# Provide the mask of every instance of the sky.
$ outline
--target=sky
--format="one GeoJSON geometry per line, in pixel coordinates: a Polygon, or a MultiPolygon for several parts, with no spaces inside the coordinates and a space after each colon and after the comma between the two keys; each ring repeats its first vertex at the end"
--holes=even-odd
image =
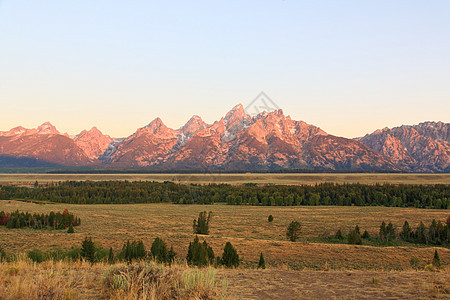
{"type": "Polygon", "coordinates": [[[286,115],[320,127],[328,133],[351,138],[361,136],[380,128],[430,121],[450,122],[450,1],[389,0],[369,1],[234,0],[220,1],[118,1],[108,0],[46,1],[0,0],[0,131],[20,125],[31,128],[50,120],[60,131],[74,134],[94,126],[114,137],[128,136],[158,116],[171,128],[181,127],[192,115],[200,115],[208,124],[219,119],[238,103],[248,105],[263,90],[286,115]]]}

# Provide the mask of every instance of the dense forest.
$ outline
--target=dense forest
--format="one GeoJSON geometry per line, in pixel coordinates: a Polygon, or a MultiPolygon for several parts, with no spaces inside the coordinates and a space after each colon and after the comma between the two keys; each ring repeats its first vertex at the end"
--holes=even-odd
{"type": "Polygon", "coordinates": [[[86,204],[114,204],[171,202],[178,204],[202,204],[225,203],[232,205],[247,205],[280,206],[303,205],[314,206],[318,205],[361,206],[390,206],[447,209],[450,203],[450,185],[403,185],[381,184],[372,185],[356,184],[336,184],[326,183],[314,185],[270,185],[258,186],[254,184],[233,185],[223,184],[196,185],[192,184],[178,184],[171,182],[154,182],[138,181],[134,182],[122,181],[68,181],[44,186],[25,187],[7,186],[0,186],[0,199],[4,200],[17,199],[23,199],[63,203],[86,204]]]}

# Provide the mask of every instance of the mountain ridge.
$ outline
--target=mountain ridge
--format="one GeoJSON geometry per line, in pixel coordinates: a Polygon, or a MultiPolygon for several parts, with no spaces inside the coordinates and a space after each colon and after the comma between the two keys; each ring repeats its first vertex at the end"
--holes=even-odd
{"type": "Polygon", "coordinates": [[[184,170],[212,170],[223,171],[242,170],[246,171],[259,170],[285,170],[294,169],[339,171],[344,170],[354,171],[423,172],[449,172],[450,150],[450,124],[441,122],[423,122],[417,125],[404,125],[392,128],[383,128],[359,138],[351,139],[330,135],[318,127],[302,121],[293,120],[280,109],[269,112],[264,112],[252,117],[246,113],[242,104],[238,104],[217,121],[207,125],[198,115],[192,116],[184,125],[177,129],[168,128],[159,116],[127,137],[115,139],[103,133],[95,127],[83,131],[71,138],[66,134],[61,134],[49,121],[33,129],[29,129],[19,126],[7,131],[0,131],[0,156],[7,156],[9,164],[16,161],[10,158],[26,158],[63,166],[78,166],[125,169],[184,170]]]}

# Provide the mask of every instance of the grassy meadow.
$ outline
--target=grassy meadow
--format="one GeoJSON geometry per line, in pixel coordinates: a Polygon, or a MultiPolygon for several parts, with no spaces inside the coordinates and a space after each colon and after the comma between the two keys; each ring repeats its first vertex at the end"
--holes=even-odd
{"type": "MultiPolygon", "coordinates": [[[[264,252],[266,263],[275,267],[283,265],[291,269],[302,269],[306,268],[319,269],[325,265],[335,269],[408,269],[411,257],[420,258],[423,265],[431,259],[435,248],[409,244],[396,247],[380,247],[360,245],[334,244],[318,242],[320,236],[332,234],[339,228],[346,232],[356,225],[360,226],[361,231],[367,230],[371,235],[377,235],[381,221],[391,222],[399,229],[406,219],[415,228],[421,220],[428,225],[433,218],[445,221],[449,213],[445,210],[431,210],[410,208],[321,206],[317,207],[274,207],[214,205],[135,204],[125,205],[88,205],[42,204],[2,200],[0,204],[0,211],[23,211],[43,213],[51,211],[62,211],[66,208],[81,219],[81,226],[75,227],[75,234],[68,234],[64,231],[53,230],[11,229],[0,227],[0,239],[5,250],[10,251],[26,251],[38,248],[45,250],[60,248],[69,248],[74,245],[79,246],[86,235],[92,236],[93,240],[100,243],[106,248],[113,247],[115,252],[119,251],[126,240],[142,239],[148,249],[155,237],[160,237],[173,247],[180,257],[186,257],[188,243],[193,240],[192,223],[200,211],[213,211],[214,215],[210,227],[210,235],[202,236],[212,246],[216,256],[220,255],[226,242],[230,241],[236,248],[245,266],[254,267],[258,262],[260,251],[264,252]],[[286,227],[293,219],[302,222],[301,240],[295,243],[287,241],[285,235],[286,227]],[[273,215],[274,221],[270,223],[266,220],[269,214],[273,215]]],[[[443,265],[450,264],[450,250],[446,248],[438,248],[443,265]]]]}
{"type": "MultiPolygon", "coordinates": [[[[88,205],[48,203],[44,204],[10,200],[0,200],[0,211],[27,211],[31,213],[46,213],[67,209],[81,219],[81,225],[75,228],[75,233],[69,234],[64,230],[9,229],[0,225],[0,246],[8,253],[22,253],[16,261],[0,262],[0,299],[38,299],[48,297],[56,299],[317,299],[448,299],[450,292],[450,249],[446,247],[435,247],[399,242],[394,246],[356,245],[329,243],[325,237],[341,229],[345,234],[358,224],[362,233],[366,229],[372,236],[377,236],[381,221],[392,222],[398,232],[406,219],[414,229],[422,220],[428,227],[432,219],[444,222],[449,214],[449,210],[367,206],[243,206],[219,204],[209,205],[142,204],[88,205]],[[97,263],[92,265],[86,262],[47,261],[39,264],[31,262],[24,253],[33,249],[52,250],[79,247],[87,235],[107,250],[110,246],[117,254],[126,240],[142,240],[148,251],[155,237],[161,238],[178,253],[173,266],[133,265],[97,263]],[[212,247],[216,256],[221,256],[225,242],[232,242],[242,261],[238,269],[212,268],[199,269],[186,266],[185,259],[189,243],[194,237],[192,226],[200,211],[213,211],[209,235],[200,236],[200,240],[205,239],[212,247]],[[302,224],[300,241],[288,242],[285,235],[287,224],[296,219],[302,224]],[[118,270],[128,281],[126,288],[112,288],[106,279],[111,270],[118,270]],[[432,272],[425,270],[425,266],[432,260],[435,249],[438,250],[442,267],[432,272]],[[261,251],[264,255],[267,269],[256,269],[261,251]],[[157,272],[157,281],[149,282],[145,271],[157,272]],[[420,261],[417,267],[411,267],[410,260],[414,257],[420,261]],[[273,215],[273,222],[268,222],[268,215],[273,215]]],[[[140,180],[171,181],[183,183],[219,183],[240,184],[248,182],[260,184],[313,184],[322,182],[349,183],[363,183],[450,184],[450,176],[446,174],[210,174],[112,174],[105,175],[7,174],[0,174],[0,184],[32,185],[36,180],[40,183],[69,180],[140,180]]]]}
{"type": "Polygon", "coordinates": [[[280,174],[272,173],[262,174],[256,173],[234,174],[228,174],[208,173],[206,174],[0,174],[0,184],[15,184],[30,185],[34,184],[36,180],[40,183],[74,180],[78,181],[82,180],[101,181],[105,180],[152,181],[170,181],[178,183],[194,183],[201,184],[216,183],[239,184],[245,183],[268,184],[288,184],[292,185],[303,184],[313,184],[326,182],[333,183],[350,183],[373,184],[380,183],[403,184],[450,184],[450,174],[410,174],[356,173],[340,174],[318,173],[304,174],[306,173],[286,173],[280,174]]]}

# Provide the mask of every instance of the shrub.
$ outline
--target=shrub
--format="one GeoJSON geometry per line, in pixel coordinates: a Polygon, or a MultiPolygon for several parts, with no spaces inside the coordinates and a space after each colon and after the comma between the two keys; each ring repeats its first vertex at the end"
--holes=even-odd
{"type": "Polygon", "coordinates": [[[44,261],[44,254],[41,250],[37,249],[33,249],[27,253],[28,258],[30,258],[33,262],[40,263],[44,261]]]}
{"type": "Polygon", "coordinates": [[[409,262],[410,262],[410,264],[413,268],[418,269],[419,266],[421,262],[420,258],[414,257],[412,257],[409,262]]]}
{"type": "Polygon", "coordinates": [[[260,258],[258,264],[258,268],[265,269],[265,261],[263,255],[263,254],[261,251],[260,258]]]}
{"type": "Polygon", "coordinates": [[[268,217],[268,222],[272,222],[274,218],[272,217],[274,216],[270,215],[268,217]]]}
{"type": "Polygon", "coordinates": [[[295,242],[299,237],[299,236],[301,229],[301,224],[297,221],[292,221],[289,225],[287,229],[286,234],[287,237],[290,241],[295,242]]]}
{"type": "Polygon", "coordinates": [[[232,245],[230,242],[227,242],[224,248],[224,250],[221,261],[223,265],[224,265],[229,268],[236,267],[240,266],[239,265],[239,256],[236,250],[232,245]]]}
{"type": "Polygon", "coordinates": [[[74,261],[79,260],[81,257],[81,248],[72,248],[66,252],[65,256],[71,260],[74,261]]]}
{"type": "Polygon", "coordinates": [[[68,233],[74,233],[74,229],[72,224],[71,224],[68,229],[67,232],[68,233]]]}
{"type": "Polygon", "coordinates": [[[198,266],[205,266],[209,264],[212,264],[214,259],[214,253],[212,249],[205,241],[202,243],[199,242],[198,236],[196,236],[193,242],[192,241],[189,245],[187,256],[186,259],[188,263],[188,264],[198,266]]]}
{"type": "Polygon", "coordinates": [[[429,271],[433,271],[434,269],[434,268],[433,264],[427,264],[424,268],[424,270],[429,271]]]}
{"type": "Polygon", "coordinates": [[[127,291],[131,292],[131,289],[137,286],[138,288],[133,298],[139,298],[145,290],[151,290],[158,281],[163,275],[165,270],[162,266],[155,263],[145,264],[141,262],[140,264],[112,266],[106,270],[103,276],[103,282],[107,288],[111,289],[115,292],[122,292],[127,291]]]}
{"type": "Polygon", "coordinates": [[[212,212],[211,211],[207,214],[205,210],[204,212],[200,212],[199,215],[198,220],[194,219],[193,224],[193,230],[194,234],[201,234],[205,235],[209,234],[209,224],[211,220],[212,216],[212,212]]]}
{"type": "Polygon", "coordinates": [[[0,262],[5,261],[7,256],[6,257],[6,253],[0,245],[0,262]]]}

